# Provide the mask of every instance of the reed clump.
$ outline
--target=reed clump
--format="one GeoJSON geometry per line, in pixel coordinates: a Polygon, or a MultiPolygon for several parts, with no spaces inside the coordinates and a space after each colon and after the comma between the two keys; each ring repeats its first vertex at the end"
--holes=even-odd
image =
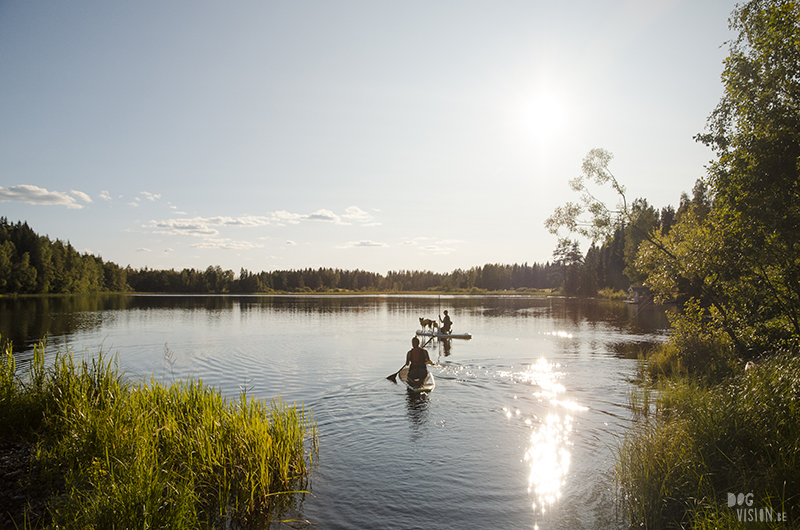
{"type": "Polygon", "coordinates": [[[600,290],[597,294],[598,298],[613,300],[624,300],[628,298],[628,293],[621,289],[617,290],[607,287],[600,290]]]}
{"type": "Polygon", "coordinates": [[[733,372],[714,384],[707,379],[678,373],[633,391],[632,403],[637,421],[630,434],[622,440],[617,450],[617,473],[622,501],[633,523],[650,529],[669,528],[741,528],[755,524],[760,528],[800,528],[800,408],[800,356],[793,352],[781,352],[773,355],[751,369],[733,372]],[[736,497],[741,493],[749,496],[751,503],[730,502],[730,494],[736,497]]]}
{"type": "Polygon", "coordinates": [[[0,422],[8,426],[4,436],[25,439],[36,443],[35,462],[43,483],[52,485],[47,504],[48,520],[38,522],[56,528],[192,528],[243,527],[255,521],[265,523],[291,506],[297,493],[305,490],[316,447],[316,431],[309,412],[274,399],[269,405],[244,393],[232,400],[198,380],[182,380],[166,385],[156,381],[133,383],[122,376],[115,362],[102,354],[93,359],[76,362],[72,353],[60,354],[46,367],[43,358],[43,346],[38,346],[27,374],[18,374],[10,347],[6,347],[0,371],[0,422]]]}

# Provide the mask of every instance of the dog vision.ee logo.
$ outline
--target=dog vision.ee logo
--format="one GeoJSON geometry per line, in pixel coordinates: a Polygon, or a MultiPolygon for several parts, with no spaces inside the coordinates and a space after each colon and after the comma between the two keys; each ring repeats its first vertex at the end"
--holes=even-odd
{"type": "Polygon", "coordinates": [[[736,507],[737,519],[741,522],[784,522],[788,521],[786,512],[778,512],[769,507],[758,508],[753,506],[754,502],[754,497],[753,493],[744,494],[744,493],[735,494],[729,492],[727,495],[727,504],[730,509],[736,507]]]}

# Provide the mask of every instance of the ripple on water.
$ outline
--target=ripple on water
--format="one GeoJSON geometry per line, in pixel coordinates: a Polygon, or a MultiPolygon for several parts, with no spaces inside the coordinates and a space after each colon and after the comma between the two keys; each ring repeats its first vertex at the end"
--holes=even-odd
{"type": "Polygon", "coordinates": [[[659,331],[625,306],[552,300],[468,298],[408,298],[218,297],[196,297],[185,303],[148,308],[121,310],[86,320],[92,327],[52,334],[53,345],[68,342],[96,351],[105,338],[106,349],[120,352],[120,365],[132,375],[170,379],[193,375],[234,398],[243,387],[256,397],[303,403],[317,421],[320,439],[319,463],[310,477],[313,495],[306,495],[299,516],[320,528],[600,528],[625,527],[614,518],[610,447],[628,424],[627,388],[636,368],[635,353],[640,344],[657,340],[659,331]],[[448,305],[459,329],[473,333],[471,341],[432,343],[428,350],[442,365],[432,368],[437,377],[436,391],[424,396],[409,395],[403,386],[383,379],[396,370],[420,316],[436,314],[442,301],[448,305]],[[169,364],[164,357],[165,343],[175,355],[169,364]]]}

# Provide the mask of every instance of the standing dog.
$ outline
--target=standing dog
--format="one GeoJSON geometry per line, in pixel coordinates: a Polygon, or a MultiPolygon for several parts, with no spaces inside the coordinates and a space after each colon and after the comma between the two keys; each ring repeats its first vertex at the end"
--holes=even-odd
{"type": "Polygon", "coordinates": [[[421,326],[424,331],[427,328],[431,330],[432,332],[435,328],[438,332],[438,324],[436,320],[427,319],[427,318],[420,317],[419,320],[421,326]]]}

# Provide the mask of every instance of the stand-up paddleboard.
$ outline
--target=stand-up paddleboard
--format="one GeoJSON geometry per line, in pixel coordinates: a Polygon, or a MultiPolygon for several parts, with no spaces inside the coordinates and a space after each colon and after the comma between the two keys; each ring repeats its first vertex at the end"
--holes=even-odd
{"type": "Polygon", "coordinates": [[[437,331],[431,331],[417,330],[415,335],[422,336],[441,338],[448,338],[467,339],[471,339],[471,334],[467,333],[458,334],[454,333],[441,333],[437,331]]]}
{"type": "Polygon", "coordinates": [[[427,376],[423,383],[421,387],[414,387],[408,383],[408,373],[409,367],[407,366],[402,369],[397,374],[400,379],[407,387],[410,391],[419,393],[424,392],[431,392],[435,386],[435,382],[433,374],[428,370],[427,376]]]}

